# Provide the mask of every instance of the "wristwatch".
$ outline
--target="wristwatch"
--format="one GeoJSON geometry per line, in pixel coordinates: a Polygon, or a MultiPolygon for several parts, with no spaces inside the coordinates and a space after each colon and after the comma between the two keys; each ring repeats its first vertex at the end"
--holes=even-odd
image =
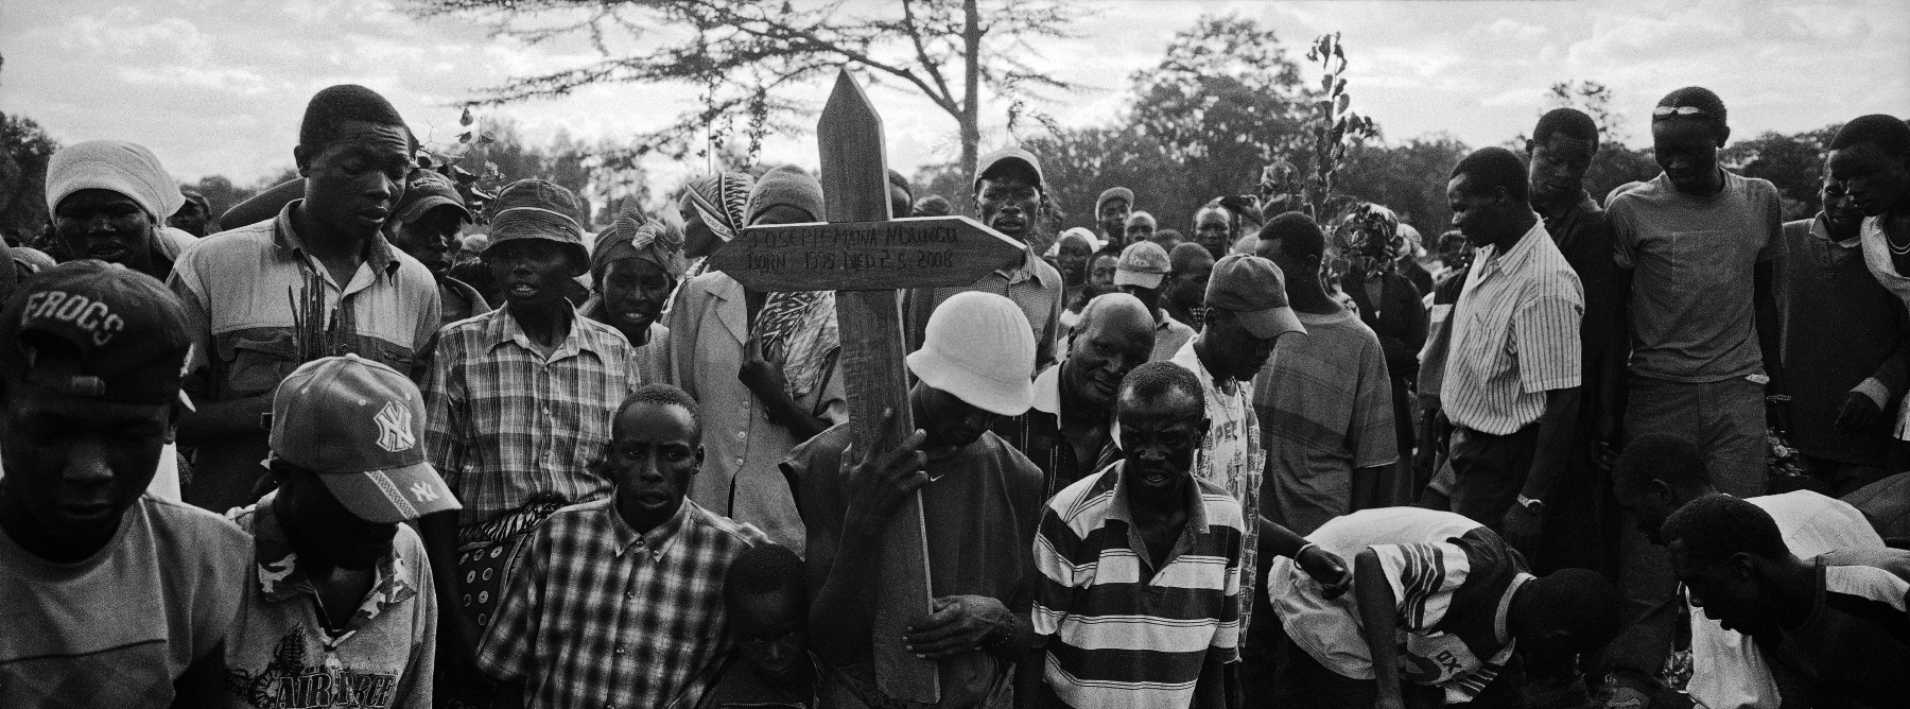
{"type": "Polygon", "coordinates": [[[1528,497],[1520,493],[1516,499],[1516,503],[1521,507],[1534,514],[1543,514],[1545,504],[1542,499],[1528,497]]]}

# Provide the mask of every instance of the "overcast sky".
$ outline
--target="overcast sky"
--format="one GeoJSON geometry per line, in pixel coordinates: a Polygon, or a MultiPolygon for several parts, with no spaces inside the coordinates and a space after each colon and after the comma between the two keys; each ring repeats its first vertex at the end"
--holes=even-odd
{"type": "MultiPolygon", "coordinates": [[[[1204,13],[1235,12],[1275,29],[1295,52],[1319,32],[1341,31],[1350,56],[1354,107],[1374,117],[1392,141],[1443,132],[1473,145],[1496,144],[1530,128],[1553,81],[1593,79],[1612,86],[1636,144],[1646,139],[1648,107],[1667,91],[1688,84],[1708,85],[1726,100],[1738,138],[1769,130],[1800,131],[1873,111],[1910,116],[1910,3],[1903,0],[1646,2],[1432,2],[1166,2],[1115,0],[1087,4],[1095,13],[1078,26],[1083,38],[1042,43],[1034,63],[1088,88],[1047,109],[1070,125],[1106,123],[1126,100],[1129,74],[1157,62],[1170,38],[1204,13]]],[[[456,104],[504,77],[571,66],[595,56],[582,39],[532,46],[488,36],[486,26],[463,19],[416,20],[400,10],[400,0],[153,0],[0,0],[0,111],[34,118],[62,142],[116,137],[146,144],[184,181],[217,172],[245,184],[288,168],[302,106],[315,90],[334,83],[364,83],[391,98],[422,139],[443,144],[458,133],[456,104]]],[[[562,129],[584,140],[619,136],[662,125],[694,99],[688,87],[617,85],[492,110],[515,119],[538,142],[562,129]]],[[[953,160],[958,151],[953,119],[899,90],[877,89],[872,94],[886,121],[891,164],[909,174],[923,163],[953,160]]],[[[816,165],[812,134],[777,136],[766,145],[765,160],[816,165]]],[[[1004,104],[983,107],[986,142],[1003,142],[1004,104]]],[[[702,166],[658,167],[658,182],[702,166]]],[[[819,83],[808,97],[819,104],[827,85],[819,83]]]]}

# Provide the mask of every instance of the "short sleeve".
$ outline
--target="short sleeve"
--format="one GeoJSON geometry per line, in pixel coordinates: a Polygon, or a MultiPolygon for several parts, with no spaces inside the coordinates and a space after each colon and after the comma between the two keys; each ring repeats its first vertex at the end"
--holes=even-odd
{"type": "Polygon", "coordinates": [[[1359,356],[1359,376],[1350,433],[1355,468],[1366,468],[1391,464],[1398,460],[1398,445],[1392,398],[1392,390],[1381,347],[1376,337],[1368,331],[1359,356]]]}
{"type": "Polygon", "coordinates": [[[1582,305],[1560,294],[1545,294],[1526,302],[1512,315],[1511,336],[1517,353],[1519,374],[1523,392],[1534,393],[1578,387],[1582,376],[1581,364],[1583,356],[1580,337],[1580,328],[1583,311],[1582,305]]]}
{"type": "Polygon", "coordinates": [[[1782,235],[1783,220],[1781,199],[1774,185],[1762,179],[1757,179],[1754,183],[1760,197],[1759,211],[1756,217],[1763,232],[1764,240],[1758,254],[1758,262],[1781,261],[1787,246],[1782,235]]]}
{"type": "Polygon", "coordinates": [[[1084,581],[1075,571],[1087,561],[1079,557],[1084,553],[1084,542],[1067,524],[1053,507],[1044,507],[1032,548],[1034,565],[1040,577],[1032,612],[1033,632],[1042,637],[1053,636],[1072,609],[1074,594],[1084,581]]]}
{"type": "Polygon", "coordinates": [[[1632,269],[1635,265],[1635,243],[1636,233],[1632,223],[1632,211],[1631,200],[1622,194],[1613,200],[1607,211],[1611,232],[1613,248],[1613,260],[1617,267],[1623,269],[1632,269]]]}
{"type": "Polygon", "coordinates": [[[1376,555],[1396,600],[1400,628],[1410,631],[1425,631],[1433,628],[1443,621],[1452,603],[1453,594],[1465,583],[1470,571],[1470,559],[1458,545],[1443,542],[1399,545],[1376,545],[1370,548],[1376,555]]]}
{"type": "Polygon", "coordinates": [[[207,515],[208,518],[192,520],[206,527],[203,537],[204,546],[198,550],[205,565],[194,603],[193,660],[201,659],[225,642],[239,615],[244,596],[247,591],[253,555],[251,536],[224,518],[207,515]]]}

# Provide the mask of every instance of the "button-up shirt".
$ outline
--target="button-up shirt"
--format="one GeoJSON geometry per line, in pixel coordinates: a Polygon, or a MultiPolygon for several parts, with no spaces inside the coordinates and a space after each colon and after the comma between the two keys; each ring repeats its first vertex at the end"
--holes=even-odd
{"type": "Polygon", "coordinates": [[[1033,549],[1035,564],[1042,577],[1032,616],[1033,632],[1049,639],[1044,676],[1048,687],[1072,707],[1156,707],[1189,705],[1203,664],[1211,658],[1230,663],[1238,658],[1241,546],[1245,524],[1238,503],[1229,492],[1203,480],[1193,480],[1183,501],[1187,512],[1180,535],[1156,567],[1130,511],[1127,486],[1122,485],[1120,463],[1099,474],[1072,484],[1047,503],[1033,549]]]}
{"type": "Polygon", "coordinates": [[[1063,333],[1060,321],[1064,309],[1063,284],[1059,272],[1028,248],[1021,261],[1012,268],[998,269],[967,286],[941,287],[909,291],[904,305],[909,351],[913,351],[922,345],[928,319],[934,308],[956,294],[971,291],[985,292],[1007,297],[1020,308],[1031,326],[1036,345],[1036,366],[1041,367],[1056,361],[1056,346],[1063,333]]]}
{"type": "Polygon", "coordinates": [[[573,312],[568,334],[547,357],[538,352],[507,307],[453,324],[442,329],[431,376],[424,389],[429,415],[425,436],[429,458],[463,505],[460,526],[480,524],[536,501],[578,502],[609,494],[610,483],[590,469],[609,439],[613,413],[627,395],[642,384],[632,348],[618,331],[573,312]]]}
{"type": "Polygon", "coordinates": [[[226,705],[237,709],[263,709],[288,706],[431,707],[436,641],[437,607],[428,563],[419,536],[406,525],[398,525],[390,552],[375,563],[372,589],[355,608],[329,608],[324,611],[343,630],[332,632],[317,611],[320,595],[299,563],[274,510],[275,491],[252,506],[233,511],[232,520],[253,535],[255,571],[224,649],[228,673],[226,705]],[[341,625],[336,616],[349,613],[341,625]]]}
{"type": "Polygon", "coordinates": [[[1547,391],[1577,387],[1581,382],[1580,322],[1584,309],[1583,293],[1577,276],[1541,225],[1537,220],[1509,250],[1493,245],[1480,248],[1451,317],[1452,336],[1441,393],[1442,409],[1455,425],[1493,435],[1509,435],[1538,420],[1545,410],[1547,391]]]}
{"type": "MultiPolygon", "coordinates": [[[[180,254],[168,284],[184,305],[194,342],[185,387],[196,402],[218,402],[268,394],[307,358],[353,353],[411,374],[440,324],[441,305],[436,283],[424,265],[394,248],[379,234],[366,242],[363,261],[347,282],[340,283],[307,249],[291,218],[302,201],[294,200],[273,219],[208,236],[180,254]],[[331,330],[322,352],[294,323],[311,317],[322,321],[305,323],[304,331],[331,330]],[[294,308],[299,295],[323,303],[323,313],[309,314],[294,308]]],[[[266,453],[266,427],[214,441],[196,441],[195,477],[219,490],[197,483],[187,490],[188,501],[220,511],[256,500],[249,493],[266,453]]]]}
{"type": "Polygon", "coordinates": [[[501,681],[525,680],[528,707],[607,707],[641,709],[696,705],[711,684],[713,667],[730,647],[722,583],[730,565],[743,550],[769,541],[756,527],[710,513],[686,498],[672,518],[643,534],[632,529],[618,513],[614,497],[561,509],[533,531],[528,551],[479,647],[478,668],[501,681]]]}
{"type": "MultiPolygon", "coordinates": [[[[1195,341],[1190,341],[1169,361],[1193,373],[1202,386],[1210,428],[1204,437],[1193,470],[1195,477],[1214,484],[1234,495],[1245,515],[1255,523],[1246,524],[1241,565],[1241,587],[1252,589],[1255,581],[1260,508],[1259,495],[1265,464],[1265,452],[1261,445],[1259,423],[1252,405],[1253,386],[1251,381],[1217,381],[1200,361],[1195,349],[1195,341]]],[[[1247,603],[1240,608],[1240,627],[1248,628],[1253,604],[1247,603]]]]}

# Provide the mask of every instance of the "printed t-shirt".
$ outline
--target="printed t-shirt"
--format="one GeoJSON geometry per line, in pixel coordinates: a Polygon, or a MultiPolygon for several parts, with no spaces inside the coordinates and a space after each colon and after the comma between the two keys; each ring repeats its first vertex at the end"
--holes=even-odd
{"type": "Polygon", "coordinates": [[[226,641],[249,577],[251,542],[240,529],[208,511],[143,495],[124,515],[118,533],[94,556],[73,564],[51,563],[21,548],[0,529],[0,707],[92,708],[97,707],[168,707],[174,699],[173,683],[187,668],[226,641]]]}
{"type": "MultiPolygon", "coordinates": [[[[1261,507],[1259,497],[1266,453],[1261,444],[1259,424],[1253,407],[1254,395],[1252,381],[1217,382],[1200,361],[1195,349],[1195,341],[1190,341],[1169,361],[1193,373],[1202,386],[1210,427],[1204,438],[1192,471],[1196,477],[1214,484],[1234,494],[1244,513],[1256,515],[1256,523],[1247,526],[1243,547],[1241,587],[1255,588],[1258,533],[1257,514],[1261,507]]],[[[1252,606],[1242,603],[1240,626],[1250,627],[1252,606]]]]}
{"type": "Polygon", "coordinates": [[[1615,261],[1620,268],[1633,270],[1629,307],[1632,336],[1631,372],[1639,376],[1674,382],[1708,383],[1762,373],[1762,357],[1756,332],[1754,266],[1781,256],[1781,207],[1777,191],[1770,182],[1721,170],[1724,182],[1721,192],[1704,197],[1679,193],[1663,174],[1614,198],[1607,211],[1613,234],[1615,261]]]}
{"type": "MultiPolygon", "coordinates": [[[[1364,510],[1333,519],[1308,536],[1307,540],[1351,563],[1363,550],[1374,549],[1393,592],[1403,641],[1400,657],[1402,680],[1443,688],[1447,704],[1469,702],[1488,686],[1511,657],[1515,644],[1506,620],[1515,591],[1533,578],[1522,559],[1501,538],[1476,522],[1454,513],[1410,507],[1393,507],[1364,510]]],[[[1358,610],[1356,587],[1331,600],[1323,598],[1321,586],[1286,557],[1274,560],[1267,586],[1273,607],[1293,641],[1326,669],[1351,679],[1373,679],[1374,673],[1358,610]]]]}
{"type": "Polygon", "coordinates": [[[438,613],[429,564],[420,538],[408,525],[397,525],[391,552],[375,564],[372,591],[354,608],[329,608],[325,615],[351,613],[340,632],[332,633],[318,611],[318,592],[300,566],[273,508],[277,492],[265,495],[256,505],[232,511],[233,520],[254,536],[254,574],[243,582],[244,598],[226,646],[228,703],[232,709],[280,709],[343,706],[367,709],[432,707],[438,613]]]}

